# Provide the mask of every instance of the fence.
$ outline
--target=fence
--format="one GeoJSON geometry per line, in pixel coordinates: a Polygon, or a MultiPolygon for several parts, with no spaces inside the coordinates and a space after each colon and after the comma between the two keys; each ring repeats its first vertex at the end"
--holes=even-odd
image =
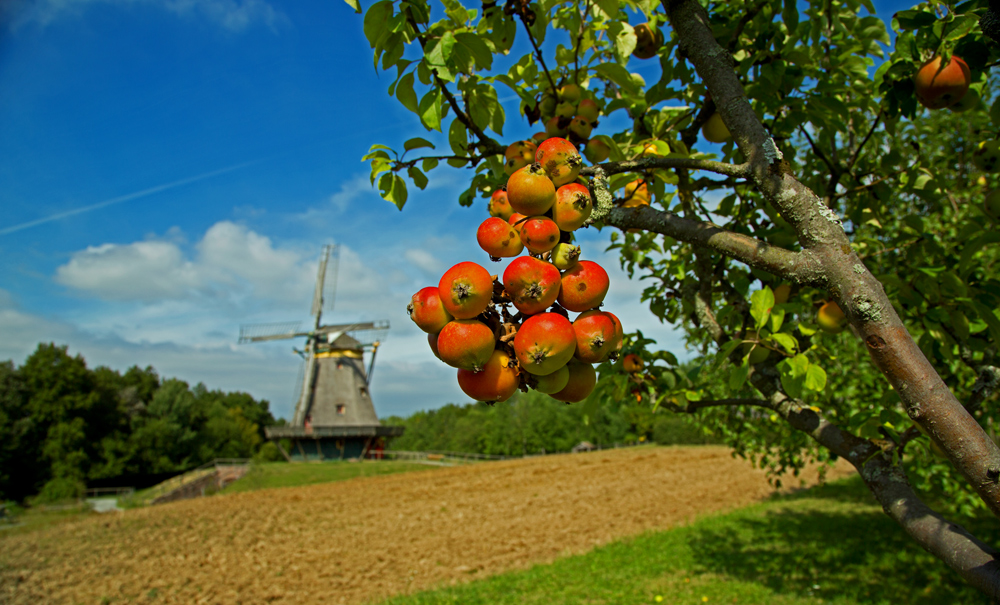
{"type": "Polygon", "coordinates": [[[387,450],[380,453],[383,459],[403,460],[420,462],[425,461],[433,463],[446,464],[453,464],[457,463],[462,464],[481,461],[500,460],[510,459],[511,457],[473,453],[437,451],[426,451],[422,452],[414,451],[405,451],[387,450]]]}
{"type": "Polygon", "coordinates": [[[135,489],[132,487],[113,487],[111,488],[95,488],[87,489],[84,495],[85,499],[95,498],[118,497],[130,497],[135,493],[135,489]]]}

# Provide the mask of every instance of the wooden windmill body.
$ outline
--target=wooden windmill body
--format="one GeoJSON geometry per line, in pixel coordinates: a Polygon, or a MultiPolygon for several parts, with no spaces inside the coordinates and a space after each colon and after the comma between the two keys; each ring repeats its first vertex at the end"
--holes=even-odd
{"type": "Polygon", "coordinates": [[[380,341],[389,328],[388,321],[325,325],[321,323],[323,309],[332,307],[333,292],[326,296],[324,290],[332,246],[325,246],[322,253],[312,309],[313,327],[310,331],[297,331],[297,324],[260,324],[241,327],[239,343],[306,337],[305,350],[297,351],[305,360],[302,383],[291,423],[282,427],[269,427],[265,429],[266,436],[276,443],[287,460],[315,460],[365,458],[374,452],[381,452],[387,440],[403,433],[403,427],[382,425],[376,414],[369,389],[375,358],[380,341]],[[292,447],[287,450],[282,446],[282,440],[290,441],[292,447]],[[365,352],[370,354],[369,365],[365,367],[365,352]]]}

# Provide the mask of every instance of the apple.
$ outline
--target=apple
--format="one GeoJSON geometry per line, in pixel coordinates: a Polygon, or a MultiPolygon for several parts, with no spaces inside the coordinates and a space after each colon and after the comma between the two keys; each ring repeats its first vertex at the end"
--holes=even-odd
{"type": "Polygon", "coordinates": [[[719,114],[716,112],[706,121],[702,128],[702,135],[707,141],[715,143],[723,143],[731,138],[730,132],[719,114]]]}
{"type": "Polygon", "coordinates": [[[820,307],[817,316],[817,321],[822,329],[827,333],[834,334],[841,332],[844,328],[846,324],[846,318],[843,312],[839,306],[835,301],[828,301],[820,307]]]}
{"type": "Polygon", "coordinates": [[[960,101],[968,91],[971,80],[971,73],[966,63],[959,56],[953,55],[948,63],[942,67],[942,58],[938,56],[926,62],[918,71],[914,78],[915,91],[919,102],[929,109],[938,109],[948,107],[960,101]]]}
{"type": "Polygon", "coordinates": [[[648,59],[654,57],[663,45],[664,39],[662,32],[656,26],[652,27],[647,23],[642,23],[634,27],[634,32],[636,36],[636,46],[632,54],[639,59],[648,59]]]}

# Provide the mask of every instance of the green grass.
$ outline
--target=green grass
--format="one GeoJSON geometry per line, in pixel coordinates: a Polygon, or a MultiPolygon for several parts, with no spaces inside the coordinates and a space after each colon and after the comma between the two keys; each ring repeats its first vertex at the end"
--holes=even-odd
{"type": "MultiPolygon", "coordinates": [[[[951,570],[918,547],[878,506],[857,477],[816,489],[777,498],[727,514],[703,518],[687,526],[612,543],[585,554],[461,585],[389,599],[384,605],[477,604],[678,604],[729,603],[779,605],[820,604],[985,604],[989,600],[967,586],[951,570]]],[[[968,524],[987,542],[997,543],[1000,533],[993,519],[968,524]]]]}
{"type": "Polygon", "coordinates": [[[43,506],[37,507],[16,507],[8,521],[0,524],[0,537],[31,532],[81,518],[85,516],[98,515],[85,502],[53,510],[43,506]]]}
{"type": "Polygon", "coordinates": [[[247,475],[227,486],[219,493],[223,494],[250,491],[269,488],[299,486],[347,480],[359,477],[377,476],[419,470],[426,470],[440,467],[404,461],[374,461],[356,462],[333,461],[329,462],[303,463],[278,462],[254,464],[247,475]]]}

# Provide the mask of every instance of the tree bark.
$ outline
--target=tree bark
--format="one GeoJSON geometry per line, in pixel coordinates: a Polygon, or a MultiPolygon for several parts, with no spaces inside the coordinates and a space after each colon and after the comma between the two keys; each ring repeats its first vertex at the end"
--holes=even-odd
{"type": "MultiPolygon", "coordinates": [[[[994,514],[1000,517],[1000,450],[954,396],[910,336],[878,281],[852,249],[839,219],[820,197],[790,175],[781,153],[756,116],[733,69],[732,58],[715,40],[703,8],[694,0],[662,0],[683,51],[707,86],[718,110],[749,166],[752,182],[796,230],[804,252],[772,252],[751,237],[739,242],[730,232],[650,209],[613,209],[604,219],[607,224],[624,228],[647,228],[690,243],[707,247],[774,274],[826,288],[845,313],[856,333],[866,344],[871,358],[899,395],[909,416],[938,444],[994,514]],[[807,275],[786,262],[791,254],[809,259],[807,275]]],[[[1000,599],[1000,569],[996,551],[927,507],[911,489],[902,468],[870,441],[844,431],[783,395],[773,367],[753,372],[750,379],[794,428],[805,432],[833,452],[852,462],[885,511],[920,545],[955,569],[964,579],[994,599],[1000,599]]]]}

